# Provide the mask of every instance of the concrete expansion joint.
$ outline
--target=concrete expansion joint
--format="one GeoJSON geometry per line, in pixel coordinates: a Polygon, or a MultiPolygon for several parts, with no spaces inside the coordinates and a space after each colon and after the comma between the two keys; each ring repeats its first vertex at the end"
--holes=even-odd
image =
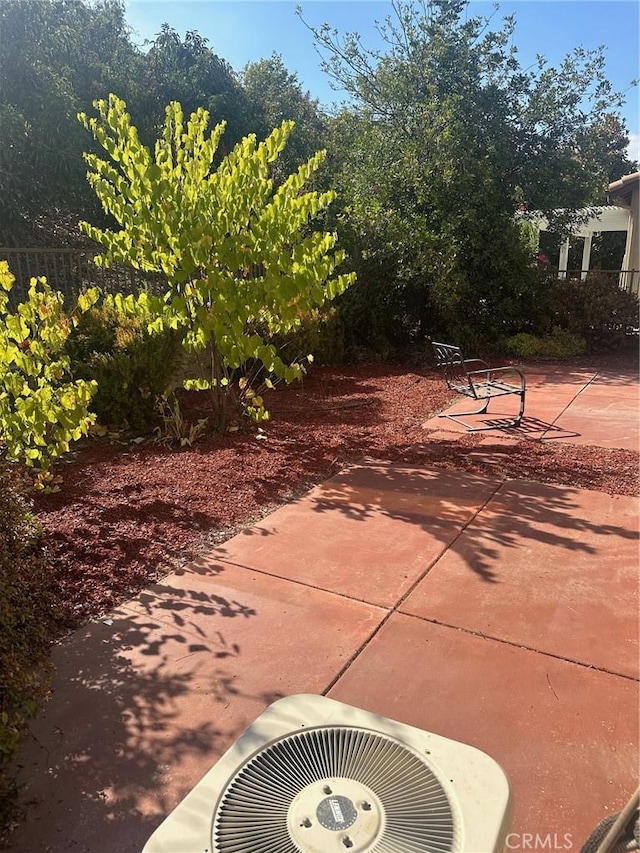
{"type": "Polygon", "coordinates": [[[577,659],[556,654],[535,647],[501,638],[476,629],[467,628],[463,626],[451,624],[440,620],[423,617],[409,613],[402,613],[406,617],[458,631],[468,635],[479,637],[483,639],[551,658],[575,665],[585,669],[599,672],[636,683],[640,683],[640,678],[606,668],[586,663],[577,659]]]}
{"type": "Polygon", "coordinates": [[[394,614],[400,613],[400,609],[403,604],[416,588],[420,584],[442,557],[455,543],[469,526],[494,498],[503,485],[505,481],[500,481],[488,497],[461,527],[457,534],[447,546],[444,551],[428,564],[425,569],[408,588],[405,592],[388,611],[369,636],[359,647],[322,692],[325,696],[336,684],[370,644],[394,614]]]}
{"type": "Polygon", "coordinates": [[[341,591],[331,590],[304,580],[299,579],[284,575],[277,574],[272,571],[266,571],[260,568],[245,566],[241,566],[242,569],[258,574],[268,578],[276,578],[291,584],[347,600],[365,604],[371,607],[375,607],[385,611],[390,611],[391,608],[382,604],[373,603],[364,598],[349,594],[341,591]]]}

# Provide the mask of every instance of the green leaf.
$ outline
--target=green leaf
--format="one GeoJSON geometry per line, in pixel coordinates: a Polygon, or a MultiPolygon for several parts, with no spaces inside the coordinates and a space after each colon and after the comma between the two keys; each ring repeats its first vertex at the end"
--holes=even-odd
{"type": "Polygon", "coordinates": [[[186,379],[183,383],[183,387],[187,390],[209,390],[211,387],[211,382],[202,378],[196,379],[186,379]]]}

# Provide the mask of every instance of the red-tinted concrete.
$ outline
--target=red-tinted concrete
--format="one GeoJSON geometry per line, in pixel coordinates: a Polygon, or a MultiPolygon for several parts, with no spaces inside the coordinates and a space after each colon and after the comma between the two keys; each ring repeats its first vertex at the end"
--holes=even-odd
{"type": "Polygon", "coordinates": [[[623,394],[627,391],[631,394],[638,395],[638,389],[639,381],[638,372],[630,369],[626,370],[603,369],[598,372],[594,380],[594,384],[603,387],[609,387],[615,389],[616,394],[623,394]]]}
{"type": "Polygon", "coordinates": [[[638,427],[631,419],[623,417],[605,417],[600,413],[589,414],[570,411],[559,419],[556,425],[566,434],[572,436],[545,434],[544,440],[554,439],[565,440],[573,444],[626,449],[636,451],[640,450],[640,441],[638,427]]]}
{"type": "Polygon", "coordinates": [[[635,678],[640,675],[637,625],[639,604],[638,549],[638,501],[634,498],[525,482],[512,482],[504,485],[479,518],[473,521],[401,606],[402,611],[518,644],[635,678]]]}
{"type": "MultiPolygon", "coordinates": [[[[503,436],[512,436],[520,439],[539,440],[550,431],[556,432],[560,429],[554,424],[561,413],[571,406],[581,388],[564,387],[546,388],[535,386],[527,391],[525,411],[521,424],[517,427],[505,426],[517,415],[519,400],[513,395],[492,399],[487,413],[462,417],[463,423],[439,416],[430,419],[423,425],[426,430],[447,430],[456,434],[466,434],[467,425],[475,429],[482,428],[482,434],[494,437],[503,436]]],[[[457,402],[446,410],[447,414],[457,415],[462,412],[475,410],[474,401],[466,399],[457,402]]],[[[562,436],[570,441],[574,434],[562,429],[562,436]]]]}
{"type": "Polygon", "coordinates": [[[21,757],[30,803],[27,822],[14,834],[10,848],[13,853],[85,853],[139,853],[151,832],[263,708],[280,696],[300,692],[321,692],[373,631],[385,613],[377,608],[244,570],[230,568],[205,578],[187,572],[169,577],[112,615],[110,625],[98,621],[57,647],[54,658],[57,669],[54,694],[43,715],[33,725],[21,757]]]}
{"type": "Polygon", "coordinates": [[[507,427],[508,423],[514,419],[518,411],[518,402],[515,397],[507,397],[505,403],[502,398],[496,398],[491,404],[487,413],[469,415],[464,413],[476,411],[480,406],[473,400],[469,399],[458,402],[446,409],[446,414],[456,416],[456,420],[446,417],[435,416],[423,424],[424,430],[448,431],[458,435],[467,433],[467,427],[484,430],[484,434],[496,436],[519,433],[523,433],[532,428],[540,432],[538,425],[528,425],[524,418],[520,428],[507,427]]]}
{"type": "Polygon", "coordinates": [[[640,404],[637,393],[632,393],[630,388],[621,393],[616,393],[610,388],[592,384],[583,390],[575,399],[571,407],[572,412],[599,412],[604,415],[625,416],[637,416],[640,404]]]}
{"type": "Polygon", "coordinates": [[[498,481],[457,472],[437,472],[387,464],[377,464],[350,469],[315,489],[305,498],[278,510],[259,524],[212,552],[203,565],[205,572],[229,565],[246,567],[386,607],[392,606],[442,553],[498,487],[498,481]]]}
{"type": "MultiPolygon", "coordinates": [[[[638,420],[640,379],[627,372],[587,370],[558,365],[554,366],[534,365],[523,367],[527,382],[527,390],[525,414],[519,427],[506,427],[510,417],[517,411],[518,398],[508,396],[492,400],[487,414],[470,416],[463,419],[469,426],[487,428],[485,435],[494,436],[505,434],[528,440],[563,441],[577,444],[638,450],[640,446],[640,434],[638,420]]],[[[467,426],[446,418],[434,417],[424,423],[425,430],[447,430],[454,434],[464,434],[467,426]]],[[[453,414],[474,409],[474,400],[462,399],[447,409],[447,413],[453,414]]]]}
{"type": "MultiPolygon", "coordinates": [[[[625,385],[618,389],[608,384],[598,383],[596,379],[593,383],[586,387],[566,411],[559,416],[556,425],[570,432],[575,431],[578,435],[569,441],[578,444],[590,444],[605,447],[614,447],[635,450],[640,449],[639,411],[638,386],[625,385]]],[[[552,437],[545,434],[545,439],[552,437]]]]}
{"type": "Polygon", "coordinates": [[[621,809],[638,783],[638,686],[636,682],[408,616],[394,615],[328,694],[334,698],[480,748],[497,760],[510,777],[515,806],[509,845],[514,850],[559,849],[577,853],[595,825],[608,813],[621,809]],[[524,833],[546,837],[536,844],[525,845],[524,833]],[[553,847],[555,833],[559,846],[553,847]]]}
{"type": "Polygon", "coordinates": [[[598,373],[597,369],[577,368],[567,364],[548,365],[544,364],[527,364],[520,367],[526,378],[528,389],[542,386],[546,388],[571,388],[577,391],[591,382],[598,373]]]}

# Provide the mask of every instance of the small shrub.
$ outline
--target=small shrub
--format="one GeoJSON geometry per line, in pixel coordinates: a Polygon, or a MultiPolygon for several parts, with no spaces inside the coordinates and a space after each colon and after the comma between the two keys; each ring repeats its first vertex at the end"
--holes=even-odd
{"type": "Polygon", "coordinates": [[[45,278],[31,279],[27,297],[12,314],[9,309],[9,296],[14,280],[6,261],[0,261],[0,456],[7,461],[19,463],[36,470],[35,487],[50,489],[53,476],[50,469],[55,459],[67,451],[71,442],[86,434],[94,418],[88,412],[88,405],[95,388],[94,383],[71,378],[69,359],[65,352],[66,342],[81,313],[89,308],[99,296],[95,289],[80,296],[72,312],[64,312],[63,295],[52,290],[45,278]]]}
{"type": "Polygon", "coordinates": [[[637,296],[620,288],[616,277],[595,271],[589,274],[584,281],[576,279],[558,280],[554,293],[555,322],[564,329],[582,336],[586,340],[589,351],[610,350],[618,348],[628,340],[628,331],[639,327],[639,305],[637,296]]]}
{"type": "Polygon", "coordinates": [[[114,427],[142,431],[149,429],[154,420],[156,399],[165,393],[181,360],[181,342],[178,333],[170,329],[149,333],[148,328],[150,317],[121,310],[113,300],[108,299],[100,306],[92,309],[84,315],[69,340],[68,345],[74,376],[96,380],[97,389],[90,408],[97,416],[100,423],[114,427]]]}
{"type": "Polygon", "coordinates": [[[555,327],[549,335],[539,337],[526,333],[520,333],[506,340],[505,347],[508,353],[519,358],[543,358],[564,359],[584,354],[586,350],[586,342],[584,338],[578,335],[559,328],[555,327]]]}
{"type": "Polygon", "coordinates": [[[156,401],[156,408],[161,420],[161,425],[154,429],[156,443],[162,444],[174,448],[190,447],[206,430],[208,423],[208,419],[199,419],[195,424],[188,421],[183,417],[179,402],[175,394],[171,394],[159,397],[156,401]]]}
{"type": "Polygon", "coordinates": [[[13,817],[16,786],[10,765],[18,749],[29,720],[37,713],[46,696],[49,683],[50,668],[48,650],[54,624],[59,613],[56,607],[53,575],[39,546],[40,528],[30,511],[15,467],[0,463],[0,836],[13,817]]]}

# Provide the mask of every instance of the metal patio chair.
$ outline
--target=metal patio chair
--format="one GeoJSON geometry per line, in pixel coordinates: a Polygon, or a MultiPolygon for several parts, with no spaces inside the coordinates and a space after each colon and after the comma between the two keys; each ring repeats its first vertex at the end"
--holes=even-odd
{"type": "Polygon", "coordinates": [[[437,416],[448,418],[465,426],[469,432],[495,429],[496,425],[473,426],[463,421],[464,417],[486,413],[490,402],[493,398],[509,395],[518,396],[520,401],[517,417],[500,427],[516,427],[520,425],[525,410],[526,380],[524,374],[518,369],[510,366],[493,368],[481,359],[465,359],[460,348],[453,345],[432,341],[436,362],[442,373],[449,389],[480,402],[480,408],[474,410],[450,414],[445,412],[437,416]],[[481,365],[480,368],[470,369],[475,365],[481,365]]]}

